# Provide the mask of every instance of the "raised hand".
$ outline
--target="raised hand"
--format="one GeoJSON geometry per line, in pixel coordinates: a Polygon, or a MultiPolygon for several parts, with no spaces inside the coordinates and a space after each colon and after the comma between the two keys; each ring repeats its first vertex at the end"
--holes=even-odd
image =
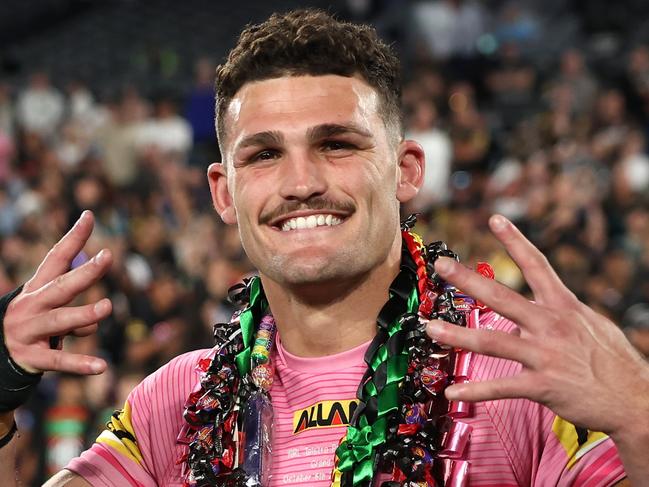
{"type": "Polygon", "coordinates": [[[5,342],[10,355],[15,362],[29,372],[56,371],[84,374],[98,374],[106,369],[106,361],[95,357],[70,353],[62,350],[50,348],[50,337],[68,335],[85,336],[96,332],[98,322],[110,314],[112,307],[110,299],[102,299],[98,302],[76,307],[66,307],[74,298],[98,281],[111,265],[112,257],[108,250],[104,249],[87,262],[73,270],[69,270],[72,260],[83,248],[93,230],[94,220],[91,212],[85,211],[73,227],[48,253],[33,276],[24,286],[20,294],[9,304],[4,320],[4,330],[5,342]]]}
{"type": "Polygon", "coordinates": [[[620,437],[628,433],[629,427],[649,430],[649,367],[641,356],[636,352],[616,325],[581,302],[562,283],[543,255],[504,217],[496,215],[489,220],[490,228],[520,268],[534,295],[534,303],[499,283],[485,278],[450,259],[439,259],[435,267],[437,272],[449,282],[485,303],[495,311],[517,323],[520,329],[520,335],[480,329],[468,329],[436,321],[429,322],[428,334],[440,342],[484,354],[517,361],[523,366],[519,374],[512,377],[450,386],[446,393],[449,399],[479,401],[507,398],[526,398],[543,404],[574,424],[620,437]]]}

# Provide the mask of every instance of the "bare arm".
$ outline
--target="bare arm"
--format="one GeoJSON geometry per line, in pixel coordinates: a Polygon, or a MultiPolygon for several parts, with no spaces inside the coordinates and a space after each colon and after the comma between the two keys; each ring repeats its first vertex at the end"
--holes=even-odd
{"type": "MultiPolygon", "coordinates": [[[[33,373],[44,371],[61,371],[82,374],[97,374],[105,371],[106,363],[99,358],[71,353],[59,349],[50,349],[50,336],[63,336],[68,335],[85,336],[96,332],[98,322],[110,314],[112,306],[108,299],[77,307],[66,307],[74,298],[100,279],[110,266],[112,258],[108,251],[104,250],[88,262],[69,272],[71,260],[81,251],[93,230],[93,217],[90,212],[84,212],[79,221],[49,252],[34,275],[24,286],[20,294],[13,299],[9,305],[2,324],[4,332],[5,344],[10,356],[16,364],[26,371],[33,373]]],[[[15,462],[16,458],[15,441],[0,449],[0,477],[2,484],[11,487],[16,486],[15,462]]],[[[64,471],[48,482],[47,486],[90,486],[87,482],[73,473],[64,471]]],[[[13,423],[13,411],[0,414],[0,437],[6,435],[13,423]]]]}
{"type": "Polygon", "coordinates": [[[93,486],[84,479],[78,475],[70,471],[66,470],[62,470],[47,481],[42,487],[91,487],[93,486]]]}
{"type": "Polygon", "coordinates": [[[635,350],[616,325],[581,302],[565,287],[542,254],[509,222],[499,215],[490,219],[490,228],[520,268],[534,295],[534,303],[497,282],[487,279],[449,259],[443,258],[436,263],[436,271],[454,285],[490,306],[493,310],[517,323],[520,329],[520,336],[502,332],[457,327],[440,321],[430,321],[428,331],[430,336],[446,344],[488,355],[521,362],[523,368],[517,376],[452,386],[445,391],[448,398],[454,400],[482,401],[506,398],[526,398],[543,404],[573,424],[610,435],[617,447],[628,477],[633,486],[649,486],[649,365],[635,350]]]}

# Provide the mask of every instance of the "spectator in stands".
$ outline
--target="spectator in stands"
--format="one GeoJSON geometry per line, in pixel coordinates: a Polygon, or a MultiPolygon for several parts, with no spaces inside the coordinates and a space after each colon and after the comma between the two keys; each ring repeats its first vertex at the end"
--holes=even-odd
{"type": "Polygon", "coordinates": [[[426,155],[427,165],[423,186],[418,195],[409,205],[410,212],[419,212],[426,211],[432,207],[446,203],[449,198],[449,183],[452,149],[450,138],[446,132],[439,128],[439,117],[437,108],[432,100],[424,99],[413,104],[407,117],[406,137],[416,140],[421,144],[426,155]]]}
{"type": "Polygon", "coordinates": [[[172,153],[176,154],[185,162],[192,145],[192,129],[188,122],[178,114],[175,100],[169,95],[162,95],[156,101],[154,107],[154,116],[143,123],[137,134],[135,142],[140,151],[153,147],[165,153],[172,153]]]}
{"type": "Polygon", "coordinates": [[[559,73],[554,82],[568,87],[572,95],[572,112],[578,116],[586,114],[591,111],[597,92],[597,83],[586,67],[582,53],[577,49],[573,48],[562,52],[559,73]]]}
{"type": "Polygon", "coordinates": [[[36,72],[31,76],[29,86],[19,96],[17,103],[16,112],[17,120],[22,129],[28,132],[32,132],[41,136],[52,136],[63,118],[65,106],[63,97],[59,91],[51,85],[48,75],[43,72],[36,72]]]}
{"type": "Polygon", "coordinates": [[[443,61],[456,57],[470,57],[475,55],[477,39],[486,31],[486,15],[481,5],[473,0],[447,0],[431,1],[417,1],[413,7],[413,22],[420,39],[428,53],[435,59],[443,61]]]}

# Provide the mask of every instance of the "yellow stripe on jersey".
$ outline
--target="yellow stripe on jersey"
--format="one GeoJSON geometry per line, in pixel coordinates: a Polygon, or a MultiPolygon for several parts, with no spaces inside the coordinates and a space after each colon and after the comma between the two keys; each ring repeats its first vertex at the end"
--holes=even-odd
{"type": "Polygon", "coordinates": [[[583,455],[608,438],[608,436],[603,433],[588,430],[586,441],[580,444],[578,440],[577,430],[573,424],[557,416],[553,423],[552,429],[557,438],[566,452],[568,458],[567,469],[572,468],[575,464],[583,455]]]}
{"type": "Polygon", "coordinates": [[[96,441],[107,445],[119,452],[122,455],[132,460],[141,465],[144,462],[138,446],[136,436],[131,421],[131,407],[127,400],[122,410],[115,411],[107,425],[107,429],[100,434],[96,441]]]}

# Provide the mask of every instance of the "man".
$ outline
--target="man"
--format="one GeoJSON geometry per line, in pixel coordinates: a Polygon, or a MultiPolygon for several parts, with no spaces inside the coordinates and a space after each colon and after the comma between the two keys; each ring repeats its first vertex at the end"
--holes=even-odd
{"type": "MultiPolygon", "coordinates": [[[[386,328],[399,337],[426,298],[426,288],[411,280],[428,272],[417,239],[399,230],[399,205],[415,197],[423,179],[423,152],[416,142],[402,140],[398,103],[398,62],[370,28],[337,22],[322,12],[300,11],[274,17],[245,31],[218,75],[217,126],[224,163],[210,166],[208,176],[215,207],[225,223],[238,225],[244,248],[261,275],[246,288],[249,305],[229,326],[218,330],[219,349],[194,351],[175,359],[137,387],[94,446],[48,482],[48,486],[125,485],[192,485],[212,476],[228,485],[332,485],[358,485],[368,485],[371,479],[406,486],[408,476],[421,474],[420,485],[434,485],[442,472],[454,482],[468,481],[470,485],[613,485],[625,476],[611,439],[602,434],[576,429],[567,419],[586,427],[597,426],[617,440],[631,479],[642,485],[644,462],[630,446],[648,430],[639,399],[624,409],[638,427],[631,431],[610,406],[613,387],[623,384],[647,401],[649,394],[629,378],[648,372],[621,335],[601,317],[582,305],[564,288],[536,250],[502,217],[492,218],[492,229],[521,267],[537,297],[535,304],[441,256],[433,270],[520,325],[520,329],[494,312],[484,313],[476,330],[430,322],[429,334],[452,344],[523,363],[476,355],[467,374],[473,384],[458,384],[448,389],[451,398],[529,397],[556,409],[563,419],[537,403],[522,399],[477,404],[472,415],[454,423],[457,430],[474,431],[468,446],[451,445],[418,419],[434,416],[442,396],[423,392],[442,382],[443,367],[420,374],[415,385],[396,356],[412,358],[422,340],[410,352],[403,349],[423,332],[416,322],[402,342],[389,340],[386,328]],[[273,409],[272,464],[268,465],[265,422],[268,407],[273,409]],[[578,324],[589,331],[568,344],[556,344],[578,324]],[[374,357],[375,346],[388,357],[370,371],[362,356],[374,357]],[[584,360],[604,350],[611,363],[593,365],[584,360]],[[430,444],[420,443],[416,459],[408,443],[423,432],[430,444]],[[575,406],[574,398],[602,400],[598,408],[575,406]],[[380,395],[389,389],[399,395],[396,405],[380,395]],[[394,424],[402,410],[412,422],[394,424]],[[356,422],[336,449],[350,419],[356,422]],[[269,362],[274,366],[274,377],[262,374],[269,362]],[[261,351],[249,341],[255,328],[261,351]],[[430,409],[422,409],[416,399],[425,396],[430,409]],[[569,347],[570,351],[556,360],[556,354],[569,347]],[[365,402],[354,401],[358,389],[365,402]],[[390,312],[398,319],[382,321],[390,312]],[[399,369],[403,377],[390,382],[399,369]]],[[[111,263],[106,251],[84,266],[64,274],[67,265],[91,232],[91,218],[87,213],[54,250],[8,308],[4,324],[6,347],[14,362],[28,371],[57,370],[99,374],[106,364],[90,357],[75,357],[49,347],[49,336],[94,332],[94,323],[111,312],[108,300],[78,309],[59,309],[98,278],[111,263]]],[[[12,451],[5,447],[0,454],[8,478],[12,451]]],[[[433,345],[441,364],[448,351],[433,345]]],[[[449,430],[445,438],[470,439],[449,430]]],[[[11,413],[1,416],[7,432],[11,413]]],[[[416,369],[422,365],[415,360],[406,363],[416,369]]]]}

